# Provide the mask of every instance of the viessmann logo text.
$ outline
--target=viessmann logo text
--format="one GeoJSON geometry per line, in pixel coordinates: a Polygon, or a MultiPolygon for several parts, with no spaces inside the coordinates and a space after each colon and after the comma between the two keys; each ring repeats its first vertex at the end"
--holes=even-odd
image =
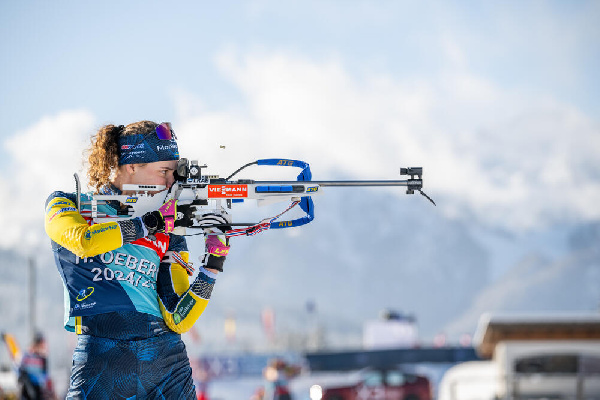
{"type": "Polygon", "coordinates": [[[208,198],[243,198],[247,197],[248,193],[248,189],[247,185],[208,185],[208,198]]]}

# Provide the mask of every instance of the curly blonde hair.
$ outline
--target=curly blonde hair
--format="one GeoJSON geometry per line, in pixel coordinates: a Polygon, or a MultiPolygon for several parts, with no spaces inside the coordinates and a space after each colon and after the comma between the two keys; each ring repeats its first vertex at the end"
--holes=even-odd
{"type": "Polygon", "coordinates": [[[89,186],[99,192],[100,188],[110,183],[119,165],[120,150],[119,145],[119,137],[138,134],[147,134],[155,130],[158,124],[151,121],[140,121],[124,126],[116,126],[111,124],[103,126],[91,137],[91,144],[87,151],[88,155],[88,166],[87,173],[89,186]]]}

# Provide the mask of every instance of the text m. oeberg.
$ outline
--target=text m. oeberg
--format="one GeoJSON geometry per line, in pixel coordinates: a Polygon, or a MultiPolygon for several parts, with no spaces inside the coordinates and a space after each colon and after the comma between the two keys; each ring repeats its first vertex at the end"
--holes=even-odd
{"type": "Polygon", "coordinates": [[[152,277],[156,280],[157,269],[156,265],[152,261],[145,259],[139,259],[131,254],[107,252],[100,256],[101,261],[105,264],[111,264],[123,266],[131,270],[135,270],[136,271],[152,277]]]}

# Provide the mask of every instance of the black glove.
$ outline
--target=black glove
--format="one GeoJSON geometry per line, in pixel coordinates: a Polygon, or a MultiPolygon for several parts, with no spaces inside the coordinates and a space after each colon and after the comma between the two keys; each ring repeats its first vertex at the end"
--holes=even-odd
{"type": "Polygon", "coordinates": [[[164,232],[165,228],[165,224],[164,219],[161,213],[157,210],[155,211],[149,212],[143,215],[141,219],[148,232],[148,235],[151,236],[158,232],[164,232]]]}
{"type": "Polygon", "coordinates": [[[177,213],[175,221],[175,227],[190,227],[194,226],[194,215],[196,210],[196,206],[192,204],[178,204],[177,209],[177,213]]]}
{"type": "Polygon", "coordinates": [[[177,216],[177,200],[171,199],[166,202],[157,210],[144,214],[141,218],[148,232],[149,236],[154,236],[155,233],[160,232],[164,232],[169,233],[173,231],[174,227],[174,223],[177,216]]]}

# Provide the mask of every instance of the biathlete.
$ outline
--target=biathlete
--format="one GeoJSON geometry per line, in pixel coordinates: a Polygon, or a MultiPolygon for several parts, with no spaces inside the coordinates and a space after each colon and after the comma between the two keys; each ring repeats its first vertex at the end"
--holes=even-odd
{"type": "MultiPolygon", "coordinates": [[[[185,238],[171,233],[177,222],[174,201],[142,216],[122,221],[92,224],[89,209],[90,194],[81,195],[79,206],[75,193],[53,192],[46,202],[45,230],[50,238],[57,266],[65,287],[65,329],[78,333],[78,341],[74,352],[68,399],[196,399],[189,360],[180,334],[190,329],[207,306],[218,272],[222,271],[229,245],[222,236],[210,235],[206,242],[208,256],[191,286],[187,271],[175,258],[188,262],[189,255],[185,238]]],[[[170,124],[141,121],[125,126],[104,125],[92,138],[88,159],[88,184],[101,194],[131,194],[123,190],[123,184],[139,184],[172,185],[179,154],[176,138],[170,124]]],[[[99,211],[114,215],[118,210],[117,204],[99,206],[99,211]]],[[[227,215],[210,215],[217,224],[228,224],[227,215]]]]}

